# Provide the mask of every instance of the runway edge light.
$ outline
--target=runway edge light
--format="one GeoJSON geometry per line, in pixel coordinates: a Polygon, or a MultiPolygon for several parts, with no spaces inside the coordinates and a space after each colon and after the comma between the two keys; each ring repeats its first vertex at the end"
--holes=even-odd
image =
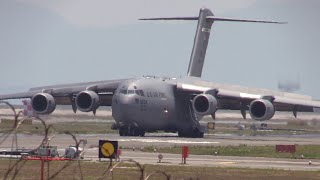
{"type": "Polygon", "coordinates": [[[107,158],[111,159],[110,158],[114,159],[117,158],[118,146],[118,141],[99,140],[99,150],[98,155],[99,153],[99,159],[102,158],[107,158]]]}

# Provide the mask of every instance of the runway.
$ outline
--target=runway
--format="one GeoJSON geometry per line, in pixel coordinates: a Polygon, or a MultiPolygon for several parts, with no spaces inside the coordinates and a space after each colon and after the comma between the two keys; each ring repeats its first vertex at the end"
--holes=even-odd
{"type": "MultiPolygon", "coordinates": [[[[239,145],[244,144],[251,146],[276,145],[277,144],[297,144],[304,145],[311,144],[320,145],[320,134],[292,135],[275,135],[253,136],[240,136],[232,134],[225,134],[205,135],[205,138],[181,138],[176,135],[178,134],[170,133],[147,133],[145,137],[123,137],[116,134],[77,134],[76,137],[78,140],[82,139],[86,139],[88,143],[86,147],[97,147],[98,141],[101,140],[106,140],[119,141],[119,146],[127,148],[131,148],[133,147],[137,148],[149,146],[162,147],[169,147],[177,145],[182,146],[182,145],[195,146],[226,146],[231,145],[235,146],[239,145]]],[[[39,145],[44,137],[45,136],[33,134],[30,135],[26,134],[17,134],[18,143],[17,143],[19,147],[29,148],[33,148],[39,145]]],[[[50,142],[51,145],[56,145],[59,147],[66,147],[75,144],[75,142],[70,135],[64,134],[57,134],[53,136],[50,142]]],[[[12,145],[12,141],[13,135],[10,135],[6,141],[1,144],[0,148],[10,148],[12,145]]]]}
{"type": "MultiPolygon", "coordinates": [[[[88,143],[85,148],[85,160],[98,161],[98,140],[113,140],[118,141],[119,147],[127,149],[123,151],[121,158],[123,160],[132,159],[140,163],[145,164],[178,165],[181,163],[181,155],[177,154],[162,154],[164,157],[161,163],[158,163],[158,152],[154,153],[147,153],[139,151],[140,148],[151,146],[158,147],[180,146],[184,145],[191,146],[225,146],[232,145],[234,146],[243,144],[255,146],[283,144],[296,144],[300,145],[309,144],[316,144],[320,145],[320,134],[298,135],[292,135],[276,136],[272,135],[264,136],[241,136],[224,134],[218,135],[206,135],[205,138],[179,138],[176,134],[168,133],[147,133],[145,137],[122,137],[116,134],[80,134],[76,135],[77,139],[86,139],[88,143]],[[133,149],[133,146],[136,151],[128,150],[128,148],[133,149]]],[[[198,166],[221,167],[238,167],[279,169],[296,170],[315,170],[320,171],[320,160],[312,160],[312,165],[308,166],[309,159],[288,159],[272,158],[250,157],[222,156],[198,155],[191,155],[187,160],[186,166],[198,166]]],[[[17,134],[18,143],[18,148],[36,148],[44,137],[40,135],[35,135],[17,134]]],[[[62,134],[57,134],[50,140],[50,145],[58,146],[58,150],[60,154],[64,154],[64,149],[70,145],[75,145],[75,142],[70,135],[62,134]]],[[[8,139],[1,144],[0,150],[10,150],[12,146],[12,142],[13,134],[8,139]]]]}
{"type": "MultiPolygon", "coordinates": [[[[254,136],[250,135],[243,135],[222,133],[206,134],[204,138],[182,138],[178,137],[177,133],[146,133],[145,137],[122,137],[117,134],[75,134],[77,140],[86,139],[88,143],[85,147],[85,161],[92,161],[96,162],[98,159],[98,144],[99,140],[107,140],[118,141],[119,147],[124,149],[120,160],[127,160],[132,159],[142,164],[165,165],[197,166],[202,167],[225,167],[248,168],[277,169],[316,171],[320,171],[320,160],[312,160],[312,165],[308,165],[309,159],[290,159],[272,158],[250,157],[222,156],[198,155],[190,155],[186,165],[181,165],[181,154],[162,154],[164,158],[161,163],[158,163],[158,158],[159,152],[153,153],[147,153],[140,151],[140,148],[148,147],[152,146],[156,148],[179,146],[236,146],[244,144],[248,146],[263,146],[267,145],[274,146],[278,144],[316,145],[320,145],[320,133],[292,135],[293,134],[274,134],[258,135],[254,136]],[[134,148],[135,151],[129,150],[134,148]]],[[[45,136],[38,134],[17,134],[17,143],[13,143],[14,136],[10,135],[6,140],[0,144],[0,150],[10,150],[13,144],[17,144],[19,148],[32,149],[38,147],[45,136]]],[[[56,114],[56,117],[46,117],[48,124],[62,122],[72,122],[76,120],[80,122],[96,121],[97,122],[113,122],[113,120],[106,121],[103,117],[76,116],[69,114],[66,116],[62,110],[60,114],[56,114]]],[[[57,146],[60,155],[64,154],[65,149],[70,145],[75,145],[76,143],[70,135],[62,134],[55,134],[50,141],[50,145],[57,146]]],[[[222,124],[224,128],[227,124],[237,125],[240,121],[238,119],[239,114],[234,114],[234,118],[230,118],[233,114],[228,114],[227,119],[216,122],[218,126],[222,124]]],[[[287,128],[287,120],[280,120],[281,121],[273,120],[268,121],[268,125],[273,125],[277,127],[283,127],[287,128]]],[[[241,124],[251,125],[255,121],[241,120],[241,124]]],[[[288,119],[289,114],[280,114],[279,116],[283,116],[283,119],[288,119]]],[[[311,120],[314,116],[306,116],[311,120]]]]}
{"type": "MultiPolygon", "coordinates": [[[[291,159],[273,158],[251,157],[220,156],[200,155],[190,155],[186,164],[182,164],[182,159],[180,154],[162,154],[164,158],[162,160],[159,164],[158,157],[159,153],[148,153],[132,151],[123,151],[123,155],[121,156],[121,160],[127,160],[132,159],[142,164],[165,165],[176,165],[189,166],[212,167],[232,167],[247,168],[270,169],[278,169],[293,170],[316,171],[320,171],[320,160],[311,160],[313,164],[309,165],[309,160],[305,159],[291,159]]],[[[90,151],[85,155],[89,158],[91,153],[95,153],[90,151]]],[[[97,148],[95,152],[97,154],[97,148]]],[[[96,158],[93,159],[96,160],[96,158]]]]}
{"type": "MultiPolygon", "coordinates": [[[[193,146],[226,146],[231,145],[235,146],[243,144],[254,146],[285,144],[316,145],[320,145],[320,134],[292,135],[275,135],[253,136],[240,136],[232,134],[223,134],[207,135],[203,138],[182,138],[173,133],[147,133],[145,137],[122,137],[117,134],[77,134],[76,136],[77,140],[86,139],[88,143],[87,147],[92,148],[98,146],[98,140],[106,140],[119,141],[119,146],[126,148],[133,148],[131,147],[139,148],[148,146],[163,147],[169,147],[177,145],[180,146],[184,145],[193,146]]],[[[33,134],[31,135],[25,134],[17,134],[18,143],[17,143],[20,148],[33,148],[39,145],[44,137],[45,136],[33,134]]],[[[49,144],[58,146],[60,148],[75,144],[75,142],[70,135],[62,134],[55,134],[51,140],[49,144]]],[[[0,148],[11,148],[13,135],[10,135],[6,141],[1,144],[0,148]]]]}

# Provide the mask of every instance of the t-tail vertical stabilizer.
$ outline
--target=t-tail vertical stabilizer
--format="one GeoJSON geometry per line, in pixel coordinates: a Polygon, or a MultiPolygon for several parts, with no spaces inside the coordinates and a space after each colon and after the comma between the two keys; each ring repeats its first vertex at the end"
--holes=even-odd
{"type": "Polygon", "coordinates": [[[223,21],[244,22],[248,22],[267,23],[271,23],[284,24],[281,22],[263,21],[238,19],[222,18],[214,17],[214,16],[210,9],[205,8],[201,8],[198,17],[179,17],[157,18],[149,18],[139,19],[142,20],[198,20],[198,23],[193,46],[192,52],[189,64],[188,71],[187,75],[190,76],[197,77],[201,77],[203,67],[207,48],[209,40],[211,28],[214,21],[223,21]]]}
{"type": "Polygon", "coordinates": [[[203,8],[201,8],[199,14],[198,23],[196,33],[195,35],[193,47],[189,64],[188,71],[187,75],[190,76],[201,77],[204,62],[207,48],[210,35],[211,27],[213,23],[213,21],[205,19],[208,17],[213,16],[213,14],[209,9],[203,8]]]}

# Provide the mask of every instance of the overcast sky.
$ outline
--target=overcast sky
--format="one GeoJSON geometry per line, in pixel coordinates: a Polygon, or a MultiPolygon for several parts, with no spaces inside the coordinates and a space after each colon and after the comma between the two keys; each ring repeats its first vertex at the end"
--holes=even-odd
{"type": "Polygon", "coordinates": [[[0,0],[0,93],[6,93],[24,91],[33,86],[123,78],[138,77],[145,75],[172,76],[186,76],[197,22],[141,22],[136,19],[146,17],[189,16],[196,16],[201,7],[209,7],[216,16],[223,17],[242,18],[279,21],[287,21],[286,25],[216,22],[212,31],[203,72],[203,79],[217,82],[272,89],[276,90],[278,81],[288,80],[301,82],[301,88],[298,92],[320,99],[319,63],[320,43],[320,0],[239,0],[235,1],[227,0],[119,0],[115,1],[107,0],[57,0],[53,1],[45,0],[0,0]]]}

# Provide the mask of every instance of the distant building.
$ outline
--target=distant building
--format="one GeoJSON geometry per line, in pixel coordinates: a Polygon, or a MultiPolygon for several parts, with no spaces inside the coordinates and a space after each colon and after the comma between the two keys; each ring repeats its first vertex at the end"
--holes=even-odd
{"type": "Polygon", "coordinates": [[[300,90],[301,86],[300,87],[300,82],[299,80],[295,81],[291,81],[287,80],[285,81],[279,81],[278,84],[278,89],[285,92],[294,92],[300,90]]]}

